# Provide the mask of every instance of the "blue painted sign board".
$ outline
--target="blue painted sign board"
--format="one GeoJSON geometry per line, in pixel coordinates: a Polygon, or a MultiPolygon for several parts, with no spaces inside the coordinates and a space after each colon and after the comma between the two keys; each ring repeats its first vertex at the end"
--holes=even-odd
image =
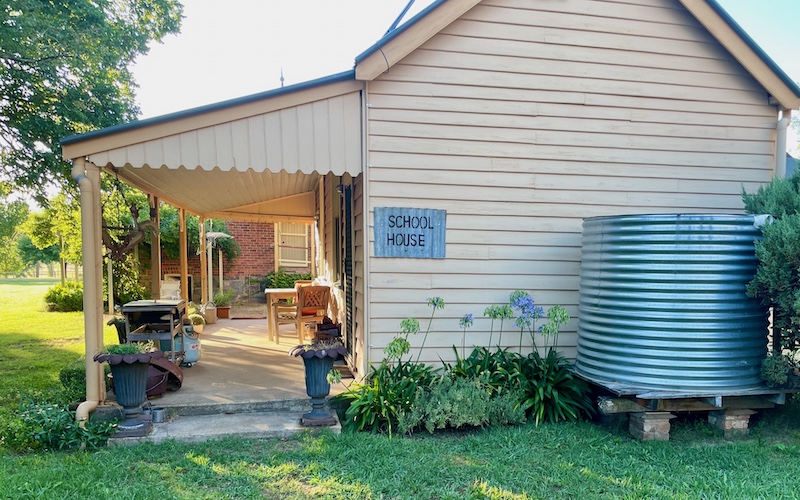
{"type": "Polygon", "coordinates": [[[446,210],[391,207],[375,207],[374,212],[374,257],[426,258],[445,259],[446,210]]]}

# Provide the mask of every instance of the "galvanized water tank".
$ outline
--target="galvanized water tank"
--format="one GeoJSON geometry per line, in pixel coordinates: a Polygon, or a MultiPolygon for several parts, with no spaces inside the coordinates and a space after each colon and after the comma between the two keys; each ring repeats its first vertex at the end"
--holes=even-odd
{"type": "Polygon", "coordinates": [[[610,384],[673,392],[718,393],[745,390],[761,386],[760,364],[766,353],[768,317],[766,309],[745,294],[746,285],[754,276],[758,262],[754,253],[754,241],[762,236],[751,215],[668,214],[586,218],[583,228],[578,337],[576,369],[580,375],[606,386],[610,384]]]}

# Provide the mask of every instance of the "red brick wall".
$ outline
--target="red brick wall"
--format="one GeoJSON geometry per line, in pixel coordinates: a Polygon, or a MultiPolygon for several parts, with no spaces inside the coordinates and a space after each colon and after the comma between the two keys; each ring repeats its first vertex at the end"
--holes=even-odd
{"type": "Polygon", "coordinates": [[[228,230],[240,246],[240,255],[236,260],[232,270],[224,269],[224,273],[228,273],[232,276],[239,276],[258,275],[265,276],[275,269],[275,236],[273,223],[230,221],[227,225],[228,230]]]}
{"type": "MultiPolygon", "coordinates": [[[[275,238],[274,223],[238,221],[227,221],[226,227],[240,247],[240,254],[232,267],[224,260],[223,274],[226,279],[243,278],[250,276],[265,276],[275,270],[275,238]]],[[[162,274],[180,274],[180,261],[162,257],[162,274]]],[[[200,255],[190,255],[188,261],[190,275],[200,277],[200,255]]],[[[218,253],[215,248],[212,254],[215,277],[218,273],[218,253]]],[[[309,272],[307,268],[302,269],[291,269],[290,272],[309,272]]],[[[150,276],[149,269],[145,275],[150,276]]]]}
{"type": "MultiPolygon", "coordinates": [[[[229,221],[226,225],[229,232],[240,247],[240,254],[232,268],[224,258],[224,265],[223,273],[226,278],[243,277],[252,275],[265,276],[274,270],[275,251],[274,246],[274,223],[229,221]]],[[[180,260],[162,258],[162,274],[180,274],[180,260]]],[[[188,261],[190,275],[200,276],[200,255],[190,255],[188,261]]],[[[218,253],[215,249],[212,253],[215,276],[218,272],[218,253]]]]}

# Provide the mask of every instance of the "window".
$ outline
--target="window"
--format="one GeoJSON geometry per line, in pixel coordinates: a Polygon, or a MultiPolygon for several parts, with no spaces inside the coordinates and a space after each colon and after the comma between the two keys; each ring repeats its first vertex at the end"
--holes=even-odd
{"type": "Polygon", "coordinates": [[[308,225],[295,223],[282,223],[277,223],[277,229],[276,240],[278,243],[278,259],[280,267],[309,267],[310,263],[308,229],[308,225]]]}

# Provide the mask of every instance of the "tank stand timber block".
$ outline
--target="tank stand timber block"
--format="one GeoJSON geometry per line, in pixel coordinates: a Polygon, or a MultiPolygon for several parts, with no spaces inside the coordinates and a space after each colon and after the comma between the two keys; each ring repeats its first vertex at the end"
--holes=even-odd
{"type": "Polygon", "coordinates": [[[711,425],[716,427],[722,430],[726,439],[728,439],[740,436],[744,436],[749,434],[749,422],[751,415],[755,414],[755,411],[746,409],[737,409],[735,410],[726,410],[709,412],[708,421],[711,425]]]}
{"type": "Polygon", "coordinates": [[[669,412],[641,412],[639,413],[631,413],[629,417],[629,432],[634,438],[645,441],[649,440],[668,441],[670,430],[670,420],[677,417],[669,412]]]}

